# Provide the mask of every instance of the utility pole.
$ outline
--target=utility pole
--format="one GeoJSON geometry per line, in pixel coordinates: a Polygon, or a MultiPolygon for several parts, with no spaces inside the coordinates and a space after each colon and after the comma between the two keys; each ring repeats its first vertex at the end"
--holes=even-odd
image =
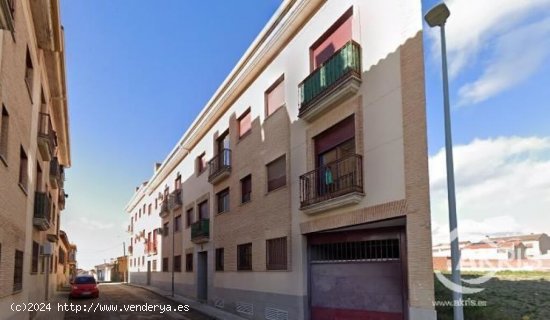
{"type": "Polygon", "coordinates": [[[445,25],[448,17],[450,16],[450,12],[445,3],[441,3],[433,8],[425,15],[425,19],[430,27],[440,26],[441,45],[443,86],[444,110],[445,140],[448,197],[449,217],[449,222],[451,246],[452,276],[452,282],[456,288],[453,290],[454,310],[454,320],[464,320],[462,301],[462,292],[458,289],[461,283],[460,256],[459,242],[457,222],[453,157],[452,143],[451,124],[448,77],[445,29],[445,25]]]}

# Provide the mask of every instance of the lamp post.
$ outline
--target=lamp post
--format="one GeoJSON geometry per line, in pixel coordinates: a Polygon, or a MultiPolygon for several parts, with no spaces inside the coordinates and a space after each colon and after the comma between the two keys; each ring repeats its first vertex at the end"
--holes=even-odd
{"type": "Polygon", "coordinates": [[[443,2],[432,8],[425,16],[425,20],[431,28],[439,25],[441,34],[441,48],[442,64],[443,84],[444,106],[445,139],[446,155],[447,182],[448,194],[449,222],[451,245],[452,275],[452,281],[456,287],[453,291],[454,309],[454,320],[463,320],[462,294],[458,287],[461,283],[459,242],[457,224],[453,158],[452,145],[449,94],[446,49],[445,28],[445,24],[450,14],[448,7],[443,2]]]}

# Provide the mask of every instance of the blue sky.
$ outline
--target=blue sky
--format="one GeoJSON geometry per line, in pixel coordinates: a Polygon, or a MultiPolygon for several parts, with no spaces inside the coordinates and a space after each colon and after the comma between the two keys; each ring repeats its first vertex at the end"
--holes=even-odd
{"type": "MultiPolygon", "coordinates": [[[[153,162],[162,161],[280,4],[280,0],[246,1],[180,1],[176,0],[148,1],[62,1],[62,17],[66,33],[67,66],[73,167],[67,173],[66,189],[70,196],[62,220],[70,239],[79,245],[79,263],[86,269],[122,253],[122,242],[128,239],[122,228],[128,221],[124,209],[136,185],[152,176],[153,162]]],[[[459,0],[448,2],[452,12],[448,28],[449,57],[452,69],[451,86],[453,113],[453,134],[456,150],[459,223],[463,222],[465,235],[476,236],[492,231],[513,232],[544,231],[550,233],[550,223],[524,223],[519,217],[527,216],[534,220],[550,208],[550,176],[539,183],[539,171],[550,167],[550,107],[549,59],[550,45],[549,0],[535,0],[528,2],[505,0],[459,0]],[[494,205],[503,195],[513,202],[504,208],[494,205]],[[532,198],[505,196],[514,189],[532,198]],[[509,181],[519,181],[507,189],[509,181]],[[498,2],[499,9],[490,8],[498,2]]],[[[434,238],[445,240],[446,214],[442,158],[443,136],[440,60],[436,33],[427,30],[425,38],[426,87],[434,238]]],[[[437,2],[423,1],[424,11],[437,2]]]]}

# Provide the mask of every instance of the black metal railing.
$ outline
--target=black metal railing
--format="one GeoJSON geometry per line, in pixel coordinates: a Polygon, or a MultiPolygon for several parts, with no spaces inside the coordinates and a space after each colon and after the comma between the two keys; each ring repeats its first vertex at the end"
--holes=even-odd
{"type": "Polygon", "coordinates": [[[363,193],[363,177],[362,156],[354,154],[350,156],[340,159],[326,165],[321,166],[314,170],[300,176],[300,199],[302,208],[317,203],[350,193],[356,192],[363,193]]]}
{"type": "Polygon", "coordinates": [[[51,207],[49,198],[46,193],[42,192],[35,192],[34,211],[33,220],[33,224],[43,231],[48,229],[50,225],[51,215],[50,209],[51,207]]]}
{"type": "Polygon", "coordinates": [[[338,50],[326,61],[317,68],[299,84],[300,109],[298,113],[302,113],[327,92],[347,78],[351,76],[361,77],[361,48],[359,44],[354,41],[350,41],[338,50]]]}
{"type": "Polygon", "coordinates": [[[66,205],[66,200],[67,196],[63,188],[64,187],[60,187],[58,202],[58,205],[60,210],[64,210],[66,205]]]}
{"type": "Polygon", "coordinates": [[[182,205],[182,193],[181,189],[175,189],[169,196],[169,202],[168,200],[169,205],[169,209],[173,210],[181,207],[182,205]]]}
{"type": "Polygon", "coordinates": [[[169,212],[168,199],[167,195],[163,201],[162,200],[159,216],[161,217],[165,217],[169,212]]]}
{"type": "Polygon", "coordinates": [[[61,167],[59,164],[59,162],[57,157],[53,157],[51,161],[50,162],[50,172],[49,170],[50,178],[55,180],[58,184],[61,177],[61,167]]]}
{"type": "Polygon", "coordinates": [[[202,219],[192,224],[191,225],[191,240],[193,241],[198,239],[202,239],[209,238],[209,219],[202,219]]]}
{"type": "Polygon", "coordinates": [[[39,113],[38,138],[44,140],[48,146],[50,154],[53,156],[57,142],[56,134],[52,126],[50,115],[46,113],[39,113]]]}
{"type": "Polygon", "coordinates": [[[209,162],[209,180],[211,181],[222,172],[231,170],[231,149],[222,149],[220,153],[213,157],[209,162]]]}

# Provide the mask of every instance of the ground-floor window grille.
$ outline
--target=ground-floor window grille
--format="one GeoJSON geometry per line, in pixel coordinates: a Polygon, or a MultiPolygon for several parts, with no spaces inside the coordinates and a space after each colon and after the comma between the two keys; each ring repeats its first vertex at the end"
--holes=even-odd
{"type": "Polygon", "coordinates": [[[192,272],[193,270],[193,253],[188,253],[190,254],[186,254],[186,272],[192,272]]]}
{"type": "Polygon", "coordinates": [[[400,256],[399,239],[385,239],[383,240],[375,240],[352,242],[346,242],[319,244],[315,244],[311,246],[311,262],[335,262],[358,261],[378,261],[399,260],[400,256]]]}
{"type": "Polygon", "coordinates": [[[23,258],[24,256],[23,251],[15,250],[14,270],[13,281],[14,279],[13,286],[13,290],[14,292],[22,290],[23,280],[23,258]]]}
{"type": "Polygon", "coordinates": [[[181,255],[179,255],[174,257],[174,272],[181,272],[181,261],[182,263],[181,255]]]}
{"type": "Polygon", "coordinates": [[[266,266],[267,270],[287,270],[287,237],[280,237],[282,238],[270,239],[266,241],[266,266]]]}
{"type": "Polygon", "coordinates": [[[216,271],[223,271],[224,269],[224,248],[217,248],[216,250],[215,263],[215,267],[216,271]]]}
{"type": "Polygon", "coordinates": [[[39,245],[37,242],[33,241],[32,252],[31,272],[32,273],[36,273],[38,272],[39,254],[39,245]]]}
{"type": "Polygon", "coordinates": [[[252,243],[246,243],[248,244],[244,244],[238,245],[237,250],[237,270],[252,270],[252,243]]]}
{"type": "Polygon", "coordinates": [[[163,258],[162,263],[162,272],[168,272],[168,257],[164,257],[166,258],[163,258]]]}

